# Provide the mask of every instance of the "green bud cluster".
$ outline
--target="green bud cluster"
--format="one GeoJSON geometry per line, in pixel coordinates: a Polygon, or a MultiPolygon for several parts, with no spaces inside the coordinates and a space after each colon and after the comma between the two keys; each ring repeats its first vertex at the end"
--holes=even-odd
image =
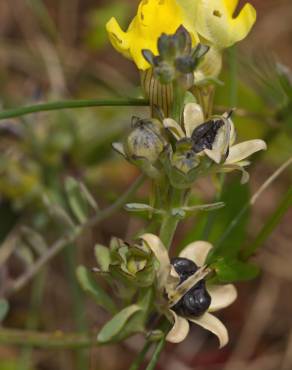
{"type": "Polygon", "coordinates": [[[130,244],[118,238],[112,238],[109,248],[98,244],[95,248],[95,252],[100,272],[109,274],[109,275],[119,282],[123,282],[128,285],[139,287],[146,287],[151,286],[155,278],[154,261],[152,252],[147,245],[143,241],[130,244]]]}
{"type": "Polygon", "coordinates": [[[182,26],[177,29],[176,34],[170,35],[162,34],[158,40],[158,45],[157,45],[159,54],[156,57],[151,50],[145,48],[142,52],[144,57],[152,67],[154,72],[154,76],[163,84],[168,84],[172,82],[176,79],[187,89],[191,87],[194,83],[194,72],[198,65],[202,57],[206,54],[209,49],[209,46],[199,44],[194,48],[192,48],[192,40],[190,35],[186,29],[182,26]]]}

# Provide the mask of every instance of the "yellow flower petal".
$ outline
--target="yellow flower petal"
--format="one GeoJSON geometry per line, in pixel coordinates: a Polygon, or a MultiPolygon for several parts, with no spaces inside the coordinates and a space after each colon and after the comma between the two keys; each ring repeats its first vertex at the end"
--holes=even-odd
{"type": "Polygon", "coordinates": [[[111,18],[106,25],[106,29],[108,33],[109,37],[110,40],[113,46],[117,51],[121,53],[127,58],[131,59],[131,56],[129,52],[129,45],[128,36],[120,27],[115,18],[111,18]]]}
{"type": "Polygon", "coordinates": [[[209,331],[210,331],[218,337],[220,345],[220,348],[224,347],[228,342],[229,339],[227,330],[223,323],[217,318],[211,314],[210,313],[206,313],[201,316],[197,318],[192,317],[188,317],[188,320],[200,326],[209,331]]]}
{"type": "Polygon", "coordinates": [[[214,45],[220,48],[226,48],[245,38],[250,31],[256,20],[256,11],[252,5],[248,3],[243,7],[238,16],[234,18],[233,14],[239,0],[198,0],[195,15],[195,26],[198,33],[214,45]]]}
{"type": "Polygon", "coordinates": [[[189,330],[189,325],[188,321],[184,318],[180,316],[177,315],[174,311],[170,310],[174,320],[174,324],[172,328],[169,332],[166,337],[166,340],[173,343],[177,343],[181,342],[185,339],[188,334],[189,330]]]}
{"type": "Polygon", "coordinates": [[[109,34],[110,41],[117,50],[125,56],[133,60],[140,70],[145,70],[150,67],[149,63],[145,60],[142,54],[142,49],[150,49],[156,56],[158,52],[157,47],[157,42],[162,33],[173,34],[183,24],[191,34],[194,45],[198,43],[198,37],[193,26],[191,27],[185,17],[182,9],[175,0],[142,0],[139,5],[137,14],[133,19],[126,33],[122,31],[116,20],[113,18],[107,23],[106,28],[109,34]]]}

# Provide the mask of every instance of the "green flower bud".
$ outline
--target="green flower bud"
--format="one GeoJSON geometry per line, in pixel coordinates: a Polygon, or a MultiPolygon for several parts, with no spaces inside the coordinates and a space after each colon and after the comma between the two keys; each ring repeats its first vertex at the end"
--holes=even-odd
{"type": "Polygon", "coordinates": [[[186,29],[181,25],[173,35],[162,34],[158,40],[157,46],[159,55],[155,56],[151,50],[147,49],[142,50],[143,56],[152,67],[154,77],[162,84],[169,84],[176,79],[180,82],[185,89],[189,89],[194,83],[194,71],[198,65],[202,57],[206,54],[209,49],[209,46],[199,44],[192,50],[192,40],[190,35],[186,29]]]}
{"type": "Polygon", "coordinates": [[[175,153],[173,154],[171,159],[172,165],[172,166],[176,167],[179,171],[186,175],[195,168],[197,168],[200,162],[200,161],[196,155],[196,154],[192,149],[192,144],[191,140],[186,139],[178,142],[177,141],[175,153]]]}
{"type": "Polygon", "coordinates": [[[120,283],[124,283],[125,286],[130,285],[134,287],[145,287],[149,286],[153,283],[155,276],[153,255],[146,243],[142,241],[138,243],[130,244],[118,238],[112,238],[109,248],[100,245],[96,247],[95,252],[99,268],[101,272],[106,273],[115,278],[120,283]]]}

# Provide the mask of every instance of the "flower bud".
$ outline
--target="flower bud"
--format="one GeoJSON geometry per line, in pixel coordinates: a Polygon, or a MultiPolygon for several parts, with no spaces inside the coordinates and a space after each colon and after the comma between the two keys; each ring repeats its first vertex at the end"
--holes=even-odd
{"type": "Polygon", "coordinates": [[[135,122],[133,122],[133,129],[126,139],[125,147],[125,151],[128,157],[133,160],[140,159],[145,159],[152,164],[156,162],[160,154],[163,150],[167,142],[163,136],[159,121],[155,119],[135,119],[135,122]]]}
{"type": "Polygon", "coordinates": [[[162,154],[160,159],[164,167],[166,173],[172,186],[179,189],[184,189],[190,187],[194,181],[197,176],[197,170],[200,163],[200,159],[196,154],[191,148],[191,142],[188,140],[182,140],[176,144],[176,149],[174,153],[171,147],[172,146],[168,146],[162,154]]]}
{"type": "Polygon", "coordinates": [[[98,246],[96,249],[96,256],[100,271],[108,273],[116,278],[119,282],[123,281],[132,285],[142,287],[150,286],[153,282],[155,276],[153,255],[144,241],[138,243],[130,244],[118,238],[112,238],[109,248],[102,246],[98,246]],[[105,251],[107,251],[107,270],[102,269],[103,262],[101,258],[105,251]]]}
{"type": "Polygon", "coordinates": [[[188,173],[198,166],[200,162],[196,154],[192,149],[192,145],[190,141],[184,140],[182,140],[176,144],[176,150],[172,157],[172,165],[178,169],[181,172],[187,175],[188,173]]]}

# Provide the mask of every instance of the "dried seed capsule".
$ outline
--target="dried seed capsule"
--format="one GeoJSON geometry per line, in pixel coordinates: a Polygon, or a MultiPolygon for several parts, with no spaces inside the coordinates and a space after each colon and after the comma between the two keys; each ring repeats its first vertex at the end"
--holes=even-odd
{"type": "MultiPolygon", "coordinates": [[[[197,284],[182,297],[172,308],[176,312],[180,315],[185,316],[199,316],[206,312],[209,307],[211,303],[211,298],[206,288],[204,280],[200,280],[197,284]]],[[[197,265],[192,261],[186,258],[176,257],[178,258],[173,258],[171,262],[174,267],[180,278],[180,284],[196,272],[198,269],[197,265]]]]}
{"type": "Polygon", "coordinates": [[[185,316],[200,316],[206,312],[209,307],[211,303],[211,298],[205,287],[205,281],[201,280],[189,291],[186,293],[176,305],[171,308],[179,314],[185,316]]]}
{"type": "Polygon", "coordinates": [[[135,122],[133,122],[133,129],[127,138],[125,145],[125,150],[128,157],[133,159],[138,158],[142,158],[147,159],[150,163],[154,163],[158,159],[159,155],[163,150],[166,142],[160,131],[159,122],[156,120],[142,119],[134,118],[135,122]]]}
{"type": "Polygon", "coordinates": [[[181,283],[187,279],[189,277],[195,273],[198,269],[197,265],[192,261],[186,258],[176,257],[171,260],[171,263],[174,267],[180,278],[180,283],[181,283]]]}
{"type": "Polygon", "coordinates": [[[192,149],[197,153],[198,153],[205,149],[209,149],[211,150],[217,134],[220,128],[224,125],[224,121],[220,119],[213,119],[198,126],[193,132],[191,137],[192,141],[192,149]]]}

